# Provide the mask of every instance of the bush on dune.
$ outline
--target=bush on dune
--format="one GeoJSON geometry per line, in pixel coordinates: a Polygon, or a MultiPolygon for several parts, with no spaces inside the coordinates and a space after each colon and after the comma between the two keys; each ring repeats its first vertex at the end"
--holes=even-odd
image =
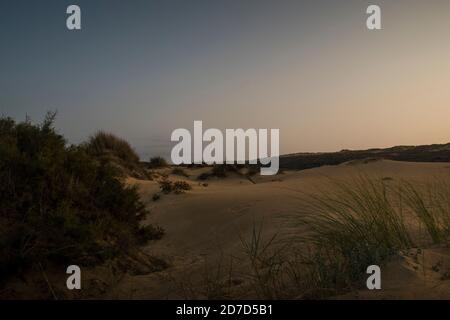
{"type": "Polygon", "coordinates": [[[109,154],[117,157],[122,160],[126,163],[139,163],[139,157],[129,144],[128,142],[112,134],[102,131],[100,131],[90,138],[87,146],[89,151],[93,154],[99,156],[109,154]]]}
{"type": "Polygon", "coordinates": [[[95,157],[104,163],[107,163],[114,166],[125,175],[130,175],[139,178],[148,178],[147,174],[140,163],[139,157],[129,143],[121,138],[118,137],[113,134],[102,131],[100,131],[89,138],[88,142],[83,145],[83,146],[89,154],[95,157]]]}
{"type": "Polygon", "coordinates": [[[191,185],[188,183],[184,181],[177,181],[173,182],[169,180],[165,179],[160,182],[160,188],[163,193],[168,194],[172,192],[176,194],[180,194],[184,193],[184,192],[192,189],[191,185]]]}
{"type": "Polygon", "coordinates": [[[152,157],[149,162],[149,167],[154,169],[158,168],[162,168],[168,166],[168,164],[166,160],[163,157],[159,156],[155,156],[157,157],[152,157]]]}
{"type": "MultiPolygon", "coordinates": [[[[100,161],[84,146],[67,146],[64,138],[53,130],[54,114],[48,114],[42,125],[34,125],[29,122],[17,123],[10,118],[0,118],[0,209],[0,274],[2,279],[33,264],[49,261],[58,262],[75,262],[79,264],[95,264],[115,256],[149,240],[160,238],[163,230],[153,226],[142,227],[140,223],[148,212],[140,201],[136,189],[125,186],[117,176],[117,171],[111,166],[100,161]]],[[[137,160],[127,150],[126,144],[120,143],[123,149],[121,155],[126,159],[137,160]]],[[[102,138],[97,138],[91,147],[104,145],[112,148],[102,138]]],[[[102,134],[98,137],[108,137],[102,134]]]]}

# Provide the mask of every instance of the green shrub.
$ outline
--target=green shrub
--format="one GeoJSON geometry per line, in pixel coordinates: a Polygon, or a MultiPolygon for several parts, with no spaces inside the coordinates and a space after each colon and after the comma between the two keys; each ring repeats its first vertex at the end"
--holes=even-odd
{"type": "Polygon", "coordinates": [[[100,131],[89,138],[88,142],[83,145],[87,153],[95,157],[105,165],[114,166],[118,174],[132,176],[141,179],[149,179],[149,176],[140,162],[139,157],[128,142],[110,133],[100,131]]]}
{"type": "Polygon", "coordinates": [[[166,167],[168,164],[166,160],[162,157],[158,156],[157,157],[153,157],[150,159],[149,166],[151,168],[157,168],[166,167]]]}
{"type": "Polygon", "coordinates": [[[163,193],[168,194],[172,192],[173,190],[173,183],[170,181],[165,179],[160,182],[160,188],[163,193]]]}
{"type": "Polygon", "coordinates": [[[173,192],[176,194],[180,194],[183,193],[188,190],[192,189],[191,185],[188,183],[184,181],[179,181],[173,182],[169,180],[164,180],[160,182],[160,187],[162,192],[166,194],[173,192]]]}
{"type": "Polygon", "coordinates": [[[188,183],[184,181],[176,181],[173,185],[173,189],[176,194],[184,193],[184,192],[192,189],[191,185],[188,183]]]}
{"type": "Polygon", "coordinates": [[[93,136],[89,140],[87,145],[88,151],[94,155],[98,156],[107,155],[111,155],[118,158],[122,160],[126,163],[133,164],[139,163],[139,157],[133,149],[128,142],[110,133],[107,133],[103,131],[99,131],[93,136]]]}
{"type": "Polygon", "coordinates": [[[42,125],[34,125],[29,122],[17,123],[10,118],[0,118],[0,191],[0,274],[2,278],[34,263],[49,261],[83,264],[97,263],[126,251],[151,239],[161,238],[162,230],[152,226],[142,227],[140,223],[148,212],[141,201],[135,188],[125,186],[117,176],[117,172],[113,167],[100,161],[91,153],[93,146],[108,148],[118,151],[121,144],[122,151],[117,153],[126,158],[137,160],[124,144],[116,140],[116,145],[110,146],[111,136],[101,134],[91,140],[89,150],[84,146],[67,146],[64,138],[53,130],[54,114],[48,114],[42,125]]]}

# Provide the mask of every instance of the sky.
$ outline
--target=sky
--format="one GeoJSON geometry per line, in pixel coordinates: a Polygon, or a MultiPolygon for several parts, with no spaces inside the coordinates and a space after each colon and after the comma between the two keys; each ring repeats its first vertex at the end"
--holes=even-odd
{"type": "Polygon", "coordinates": [[[450,43],[448,36],[450,28],[450,0],[398,0],[394,1],[330,0],[291,1],[283,0],[128,0],[49,0],[45,1],[0,0],[0,113],[21,120],[28,116],[39,122],[48,110],[58,110],[56,128],[72,143],[79,143],[100,129],[112,132],[128,140],[143,159],[157,155],[169,156],[171,147],[170,134],[177,128],[193,129],[193,120],[202,120],[204,128],[280,128],[280,153],[329,151],[450,142],[450,43]],[[69,31],[66,27],[66,8],[71,4],[79,4],[82,14],[82,31],[69,31]],[[366,28],[366,9],[371,4],[380,5],[382,12],[382,30],[371,31],[366,28]]]}

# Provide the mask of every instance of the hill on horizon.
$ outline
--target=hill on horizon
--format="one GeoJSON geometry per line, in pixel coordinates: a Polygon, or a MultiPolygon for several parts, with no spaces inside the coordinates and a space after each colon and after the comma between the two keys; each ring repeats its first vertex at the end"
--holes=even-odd
{"type": "Polygon", "coordinates": [[[445,144],[439,144],[412,146],[396,146],[388,148],[376,148],[364,150],[342,150],[338,152],[308,153],[299,153],[284,155],[280,157],[280,168],[289,169],[299,169],[297,170],[308,169],[328,165],[336,165],[354,160],[360,160],[373,158],[378,159],[382,159],[412,162],[450,162],[450,143],[445,144]]]}

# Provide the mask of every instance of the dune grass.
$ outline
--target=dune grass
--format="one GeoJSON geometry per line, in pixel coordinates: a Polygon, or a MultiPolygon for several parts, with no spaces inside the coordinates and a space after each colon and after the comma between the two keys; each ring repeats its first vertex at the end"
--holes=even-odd
{"type": "Polygon", "coordinates": [[[245,276],[250,284],[255,295],[260,299],[277,299],[286,297],[284,281],[282,274],[286,261],[283,255],[285,251],[286,247],[278,242],[278,233],[268,237],[263,237],[262,233],[263,229],[263,222],[258,225],[254,224],[250,237],[246,238],[242,236],[240,238],[244,256],[246,257],[250,267],[245,276]]]}
{"type": "Polygon", "coordinates": [[[406,206],[411,210],[425,227],[428,234],[434,244],[449,243],[450,229],[450,186],[446,181],[438,179],[430,183],[424,185],[408,183],[410,182],[404,183],[402,193],[404,196],[406,206]]]}
{"type": "Polygon", "coordinates": [[[304,198],[303,207],[297,214],[290,217],[289,222],[294,225],[306,227],[309,231],[303,235],[297,236],[296,240],[309,249],[301,255],[299,265],[307,270],[303,279],[303,287],[313,288],[319,291],[336,294],[354,288],[360,287],[364,284],[365,270],[370,265],[382,265],[404,250],[414,247],[441,243],[448,240],[450,209],[450,193],[446,183],[432,183],[420,188],[413,183],[404,181],[394,186],[383,179],[360,176],[350,181],[332,181],[330,188],[317,194],[309,195],[304,198]],[[413,226],[418,224],[424,227],[431,242],[424,243],[414,237],[416,233],[413,226]]]}
{"type": "Polygon", "coordinates": [[[332,188],[325,193],[310,196],[297,223],[307,225],[310,230],[309,234],[301,237],[302,241],[314,247],[313,253],[307,260],[308,264],[317,266],[314,271],[319,286],[331,285],[345,287],[358,280],[370,264],[380,264],[390,256],[402,249],[411,247],[413,243],[405,225],[401,206],[396,206],[394,200],[389,192],[389,186],[382,181],[362,177],[349,183],[334,182],[332,188]]]}

